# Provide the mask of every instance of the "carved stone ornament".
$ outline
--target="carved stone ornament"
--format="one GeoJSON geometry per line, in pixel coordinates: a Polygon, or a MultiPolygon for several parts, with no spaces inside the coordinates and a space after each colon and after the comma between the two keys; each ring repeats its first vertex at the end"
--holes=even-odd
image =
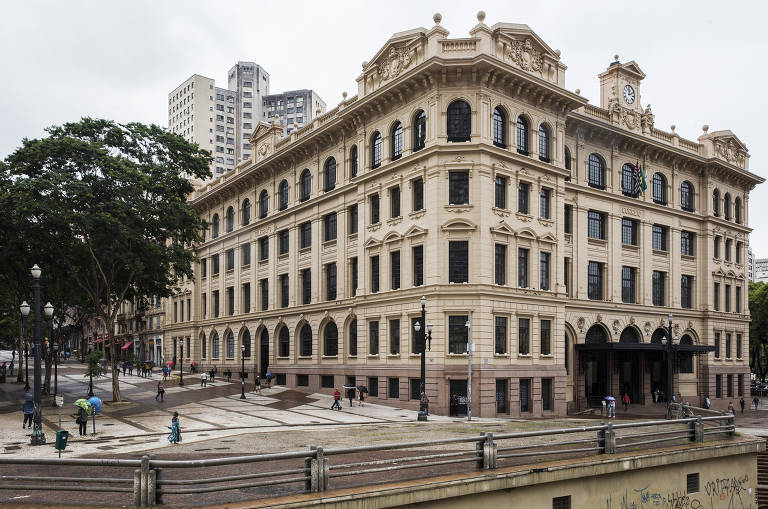
{"type": "Polygon", "coordinates": [[[259,146],[258,150],[258,154],[262,157],[266,157],[271,151],[271,146],[268,142],[264,142],[259,146]]]}
{"type": "Polygon", "coordinates": [[[630,323],[631,325],[635,325],[636,322],[635,317],[630,317],[630,323]]]}
{"type": "Polygon", "coordinates": [[[647,336],[648,335],[649,335],[651,331],[651,323],[649,322],[645,322],[644,326],[644,330],[647,336]]]}
{"type": "Polygon", "coordinates": [[[633,111],[622,108],[622,115],[621,115],[623,123],[625,124],[627,128],[633,130],[637,128],[639,123],[639,119],[637,113],[633,111]]]}
{"type": "Polygon", "coordinates": [[[614,320],[612,326],[613,326],[613,330],[615,334],[619,334],[620,327],[620,323],[619,320],[614,320]]]}
{"type": "Polygon", "coordinates": [[[507,53],[507,57],[520,68],[527,71],[541,72],[543,65],[543,56],[540,51],[534,48],[530,38],[523,40],[514,40],[511,44],[511,46],[507,53]]]}
{"type": "Polygon", "coordinates": [[[693,323],[692,321],[688,321],[687,327],[688,329],[692,329],[693,327],[693,323]]]}
{"type": "Polygon", "coordinates": [[[675,336],[679,336],[680,334],[680,325],[679,323],[675,323],[673,327],[674,334],[675,336]]]}
{"type": "Polygon", "coordinates": [[[581,317],[577,319],[577,327],[578,327],[580,332],[583,332],[585,325],[585,318],[581,317]]]}
{"type": "Polygon", "coordinates": [[[729,162],[742,166],[745,164],[746,152],[742,149],[732,140],[728,140],[727,142],[719,141],[715,141],[715,149],[718,156],[729,162]]]}
{"type": "Polygon", "coordinates": [[[411,52],[407,48],[403,47],[398,48],[392,47],[389,51],[376,66],[376,71],[382,80],[394,79],[406,69],[409,67],[412,62],[411,52]]]}
{"type": "Polygon", "coordinates": [[[598,314],[596,318],[596,322],[599,323],[603,322],[602,321],[602,315],[600,314],[598,314]]]}

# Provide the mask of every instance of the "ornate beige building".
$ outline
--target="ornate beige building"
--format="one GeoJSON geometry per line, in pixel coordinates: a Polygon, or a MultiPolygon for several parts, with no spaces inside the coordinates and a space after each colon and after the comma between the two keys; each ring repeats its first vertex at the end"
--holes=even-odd
{"type": "Polygon", "coordinates": [[[371,399],[412,408],[418,407],[420,361],[413,324],[421,313],[420,297],[426,296],[426,319],[433,324],[431,348],[426,354],[427,390],[433,413],[462,412],[467,378],[467,320],[471,315],[473,413],[482,416],[558,416],[628,391],[634,402],[652,403],[654,390],[667,387],[662,345],[668,313],[674,313],[674,333],[681,343],[673,368],[674,391],[697,403],[708,393],[717,408],[749,390],[748,317],[745,262],[748,240],[748,192],[764,179],[749,171],[747,149],[731,131],[705,131],[695,142],[656,128],[650,105],[640,106],[643,73],[635,62],[612,62],[600,76],[600,107],[565,87],[565,64],[527,25],[502,23],[488,27],[481,12],[467,38],[449,38],[437,14],[434,27],[396,33],[361,70],[357,95],[284,138],[281,125],[261,123],[252,135],[253,158],[195,192],[189,200],[211,226],[197,252],[200,259],[194,284],[188,284],[167,309],[192,299],[192,314],[183,321],[165,317],[165,358],[173,358],[172,345],[183,339],[185,363],[239,367],[242,347],[250,370],[271,371],[282,385],[324,392],[348,382],[368,386],[371,399]],[[643,191],[636,163],[644,169],[648,187],[643,191]]]}

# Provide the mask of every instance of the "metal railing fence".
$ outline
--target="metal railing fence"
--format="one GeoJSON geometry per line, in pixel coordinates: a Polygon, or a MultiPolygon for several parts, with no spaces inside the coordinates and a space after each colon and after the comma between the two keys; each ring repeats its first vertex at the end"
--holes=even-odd
{"type": "Polygon", "coordinates": [[[145,455],[137,459],[117,459],[0,457],[0,465],[53,465],[61,467],[67,476],[38,475],[0,475],[0,490],[13,490],[20,493],[38,490],[55,491],[133,493],[133,505],[143,507],[164,503],[164,498],[244,489],[252,498],[272,496],[277,488],[283,493],[320,492],[330,489],[330,479],[338,480],[340,485],[356,486],[394,480],[395,473],[408,470],[429,469],[423,476],[457,472],[450,465],[470,464],[473,469],[489,469],[543,461],[553,456],[566,458],[622,452],[636,448],[647,450],[653,444],[660,447],[682,443],[700,443],[707,440],[732,438],[735,433],[734,415],[727,414],[707,417],[698,416],[673,420],[661,420],[616,424],[611,422],[598,425],[511,433],[482,433],[478,436],[451,438],[414,442],[402,442],[356,447],[326,449],[314,446],[304,451],[186,460],[155,459],[145,455]],[[99,467],[100,477],[73,475],[74,467],[99,467]],[[237,473],[224,475],[208,474],[215,467],[242,465],[237,473]],[[198,469],[195,474],[177,478],[171,474],[188,472],[192,468],[198,469]],[[366,457],[371,453],[377,453],[375,458],[366,457]]]}

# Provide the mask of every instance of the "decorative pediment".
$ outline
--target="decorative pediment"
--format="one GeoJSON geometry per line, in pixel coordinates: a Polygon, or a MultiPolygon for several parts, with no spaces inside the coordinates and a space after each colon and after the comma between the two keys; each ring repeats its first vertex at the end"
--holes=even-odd
{"type": "Polygon", "coordinates": [[[514,235],[515,233],[514,229],[505,221],[501,221],[500,223],[495,226],[491,227],[491,232],[496,234],[505,235],[514,235]]]}
{"type": "Polygon", "coordinates": [[[538,239],[542,242],[551,243],[557,243],[557,241],[553,235],[549,233],[547,233],[542,236],[538,239]]]}
{"type": "Polygon", "coordinates": [[[730,131],[720,131],[713,133],[713,140],[716,157],[723,159],[730,163],[736,164],[737,166],[744,167],[748,152],[744,143],[740,140],[730,131]],[[717,134],[722,133],[722,135],[717,134]]]}
{"type": "Polygon", "coordinates": [[[277,121],[272,124],[266,122],[260,121],[251,136],[250,141],[255,150],[254,157],[257,162],[268,157],[273,154],[275,145],[282,136],[283,128],[277,121]]]}
{"type": "Polygon", "coordinates": [[[517,236],[520,238],[526,238],[532,240],[537,240],[537,236],[534,231],[530,228],[526,227],[524,227],[517,232],[517,236]]]}
{"type": "Polygon", "coordinates": [[[447,222],[441,226],[441,231],[473,231],[477,229],[476,225],[470,221],[461,219],[455,219],[447,222]]]}
{"type": "Polygon", "coordinates": [[[413,225],[406,231],[404,237],[408,238],[412,238],[428,234],[428,230],[421,227],[417,225],[413,225]]]}
{"type": "Polygon", "coordinates": [[[383,244],[382,243],[381,241],[374,238],[369,238],[364,244],[365,249],[366,248],[374,248],[379,247],[383,244]]]}
{"type": "Polygon", "coordinates": [[[492,27],[495,36],[497,47],[497,55],[507,62],[525,71],[541,75],[545,72],[546,64],[553,64],[560,60],[560,55],[550,47],[526,25],[522,24],[498,23],[492,27]]]}
{"type": "Polygon", "coordinates": [[[383,243],[389,243],[401,241],[403,237],[398,233],[394,231],[392,231],[385,236],[383,240],[383,243]]]}
{"type": "Polygon", "coordinates": [[[424,47],[426,43],[426,28],[419,28],[394,34],[369,62],[363,62],[363,78],[367,94],[387,82],[398,77],[409,69],[416,66],[424,54],[424,47]]]}

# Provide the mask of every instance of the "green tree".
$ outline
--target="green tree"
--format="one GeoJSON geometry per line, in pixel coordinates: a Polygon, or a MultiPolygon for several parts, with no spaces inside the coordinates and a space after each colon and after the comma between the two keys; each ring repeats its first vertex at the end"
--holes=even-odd
{"type": "Polygon", "coordinates": [[[768,284],[760,282],[749,282],[749,307],[751,318],[749,335],[750,339],[749,352],[750,350],[750,365],[752,372],[756,374],[761,380],[765,380],[766,374],[768,374],[768,284]]]}
{"type": "MultiPolygon", "coordinates": [[[[43,231],[48,246],[37,245],[38,249],[47,249],[51,260],[58,260],[54,270],[67,271],[74,283],[86,296],[89,305],[107,326],[111,366],[115,371],[119,352],[112,338],[117,315],[123,302],[148,295],[164,297],[172,294],[180,277],[192,278],[193,244],[202,240],[201,233],[205,225],[186,199],[193,190],[189,177],[204,178],[209,176],[210,153],[157,126],[137,123],[120,124],[107,120],[84,118],[78,122],[47,128],[48,137],[32,140],[24,139],[22,146],[6,159],[13,195],[16,200],[15,207],[23,207],[21,232],[43,231]]],[[[112,377],[113,401],[121,401],[118,377],[112,377]]]]}

